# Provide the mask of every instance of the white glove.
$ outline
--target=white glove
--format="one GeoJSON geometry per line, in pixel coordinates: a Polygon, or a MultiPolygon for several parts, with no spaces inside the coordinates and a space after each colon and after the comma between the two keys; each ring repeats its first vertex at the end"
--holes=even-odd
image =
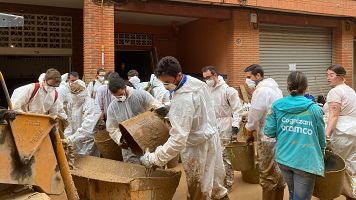
{"type": "Polygon", "coordinates": [[[146,153],[142,156],[140,157],[140,161],[142,165],[143,165],[147,168],[153,168],[155,165],[154,161],[155,159],[155,154],[153,153],[151,153],[147,150],[149,149],[146,149],[146,153]]]}

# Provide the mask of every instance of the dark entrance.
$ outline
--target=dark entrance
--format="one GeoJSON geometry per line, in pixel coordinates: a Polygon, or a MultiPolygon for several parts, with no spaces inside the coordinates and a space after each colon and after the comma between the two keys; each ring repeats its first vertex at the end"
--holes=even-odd
{"type": "Polygon", "coordinates": [[[127,72],[130,70],[134,69],[138,71],[139,73],[140,78],[142,82],[147,81],[149,81],[151,75],[153,72],[151,51],[116,51],[115,54],[115,71],[119,73],[122,78],[127,79],[127,72]],[[121,66],[123,62],[125,64],[125,68],[124,70],[121,66]]]}

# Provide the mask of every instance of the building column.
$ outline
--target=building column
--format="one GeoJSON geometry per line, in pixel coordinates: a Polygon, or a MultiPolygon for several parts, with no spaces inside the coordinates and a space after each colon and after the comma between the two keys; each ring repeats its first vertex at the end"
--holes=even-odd
{"type": "Polygon", "coordinates": [[[353,46],[354,30],[354,26],[353,22],[344,20],[340,20],[340,22],[339,26],[333,29],[333,59],[333,64],[338,64],[342,65],[345,69],[347,73],[346,76],[346,84],[347,84],[352,87],[353,75],[354,74],[353,69],[353,46]]]}
{"type": "Polygon", "coordinates": [[[115,66],[115,62],[114,59],[115,55],[114,38],[114,5],[106,3],[101,6],[101,4],[95,4],[90,0],[84,0],[83,12],[84,24],[83,23],[84,41],[83,39],[84,47],[84,78],[86,82],[90,82],[95,76],[97,68],[104,67],[106,71],[114,70],[115,66]],[[104,52],[104,56],[102,56],[102,51],[104,52]],[[104,59],[104,66],[102,64],[104,59]]]}
{"type": "Polygon", "coordinates": [[[258,27],[254,27],[250,22],[250,15],[251,11],[245,10],[233,10],[232,13],[232,17],[230,21],[229,29],[229,37],[227,47],[227,63],[228,81],[229,85],[236,88],[245,81],[244,73],[244,69],[248,66],[252,64],[259,64],[259,32],[258,27]]]}

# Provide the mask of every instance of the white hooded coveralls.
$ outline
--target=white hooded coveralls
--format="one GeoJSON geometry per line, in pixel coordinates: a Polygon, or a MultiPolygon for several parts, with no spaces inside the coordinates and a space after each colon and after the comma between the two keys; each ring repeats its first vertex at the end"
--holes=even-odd
{"type": "MultiPolygon", "coordinates": [[[[78,154],[85,155],[94,155],[98,157],[99,153],[96,148],[94,141],[94,137],[97,130],[95,129],[101,114],[99,106],[95,103],[94,99],[90,98],[86,90],[85,90],[77,94],[72,94],[72,99],[68,106],[68,127],[66,128],[64,133],[67,138],[72,144],[78,154]]],[[[85,85],[84,81],[78,80],[75,82],[81,82],[85,85]]]]}
{"type": "Polygon", "coordinates": [[[268,78],[263,80],[257,85],[255,90],[252,95],[251,106],[248,115],[248,121],[245,127],[250,130],[256,130],[257,134],[258,154],[257,152],[260,171],[260,184],[264,189],[271,190],[284,187],[285,183],[282,176],[279,168],[274,159],[274,149],[276,141],[275,138],[270,138],[264,135],[262,131],[264,127],[266,114],[271,108],[273,102],[278,99],[283,97],[282,92],[279,88],[277,83],[271,78],[268,78]]]}
{"type": "Polygon", "coordinates": [[[169,115],[169,119],[172,127],[170,131],[170,137],[164,145],[157,147],[156,151],[152,154],[154,158],[153,164],[160,166],[164,166],[169,161],[175,157],[180,153],[183,166],[187,177],[188,187],[188,199],[210,199],[212,196],[218,199],[223,197],[227,194],[227,190],[223,185],[223,181],[225,177],[225,171],[223,163],[220,142],[216,125],[216,119],[213,107],[207,86],[204,82],[186,75],[187,79],[183,86],[173,93],[169,115]]]}
{"type": "Polygon", "coordinates": [[[58,115],[65,119],[68,118],[64,111],[60,100],[59,99],[59,95],[57,100],[55,100],[55,91],[48,93],[44,88],[43,83],[40,83],[40,87],[31,100],[31,96],[34,91],[35,87],[34,83],[16,88],[11,97],[11,101],[13,104],[13,109],[17,111],[33,113],[40,114],[48,114],[52,116],[58,115]]]}
{"type": "MultiPolygon", "coordinates": [[[[145,112],[151,108],[155,108],[159,106],[159,104],[148,92],[134,89],[130,87],[126,86],[127,87],[128,95],[126,100],[122,102],[116,101],[118,100],[113,100],[109,106],[107,111],[107,115],[106,128],[109,133],[111,138],[118,144],[121,144],[121,139],[122,135],[119,127],[119,123],[136,116],[141,113],[145,112]]],[[[139,158],[129,149],[122,149],[122,151],[124,162],[140,163],[139,158]]]]}

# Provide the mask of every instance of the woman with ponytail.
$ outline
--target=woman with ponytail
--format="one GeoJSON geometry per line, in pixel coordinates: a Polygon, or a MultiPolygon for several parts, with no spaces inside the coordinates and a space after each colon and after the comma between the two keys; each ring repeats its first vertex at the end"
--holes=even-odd
{"type": "Polygon", "coordinates": [[[315,103],[304,97],[308,84],[306,76],[301,72],[295,71],[290,73],[287,80],[288,90],[290,95],[276,101],[272,105],[271,110],[267,115],[264,130],[264,134],[269,137],[276,138],[276,160],[281,170],[283,176],[288,185],[290,200],[306,200],[311,199],[315,182],[316,176],[324,176],[324,162],[323,157],[326,145],[325,132],[325,125],[323,119],[323,114],[321,108],[315,103]]]}

